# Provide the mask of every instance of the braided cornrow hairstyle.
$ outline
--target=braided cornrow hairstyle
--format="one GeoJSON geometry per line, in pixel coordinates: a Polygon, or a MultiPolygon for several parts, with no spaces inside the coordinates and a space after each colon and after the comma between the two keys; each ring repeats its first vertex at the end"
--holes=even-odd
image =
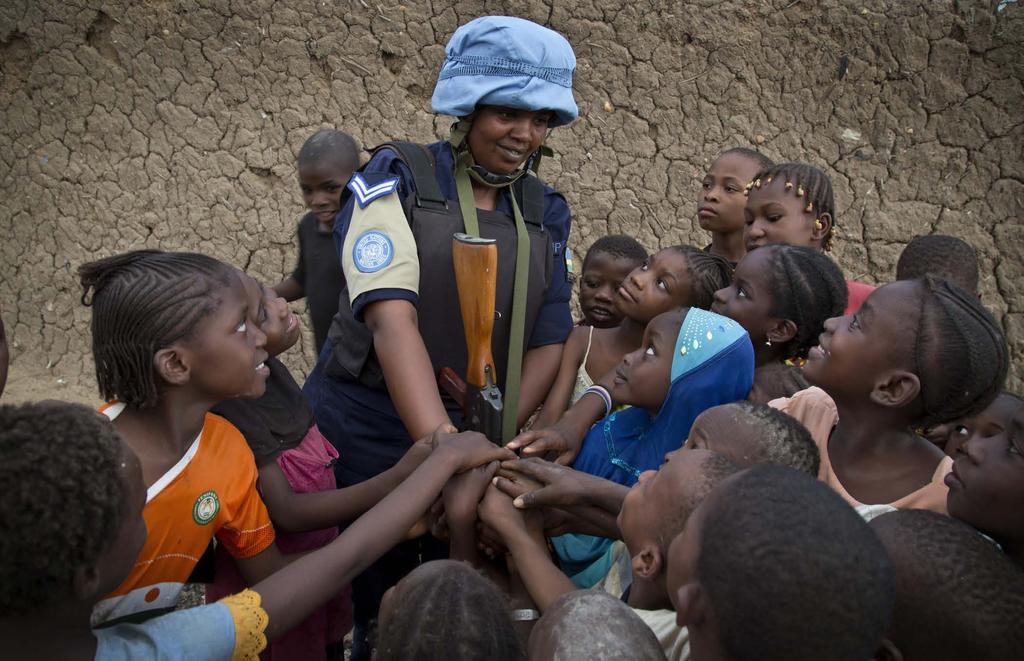
{"type": "Polygon", "coordinates": [[[842,271],[832,259],[823,253],[806,247],[780,244],[774,244],[757,249],[771,251],[774,307],[771,316],[792,321],[797,326],[797,333],[783,348],[783,359],[806,358],[809,351],[815,345],[827,319],[842,315],[847,305],[848,291],[842,271]]]}
{"type": "Polygon", "coordinates": [[[709,310],[714,300],[714,293],[718,290],[728,286],[732,277],[732,268],[729,262],[721,257],[688,245],[676,245],[669,248],[683,255],[686,260],[691,282],[691,298],[689,306],[709,310]]]}
{"type": "Polygon", "coordinates": [[[825,172],[814,166],[802,163],[781,163],[766,168],[759,172],[749,186],[759,187],[775,179],[784,180],[787,191],[805,200],[805,211],[819,217],[823,214],[829,214],[832,221],[826,234],[822,239],[822,249],[831,252],[832,246],[833,231],[836,225],[836,218],[833,186],[830,178],[825,172]]]}
{"type": "Polygon", "coordinates": [[[91,327],[93,353],[99,390],[104,399],[116,399],[130,406],[143,408],[155,405],[159,396],[158,379],[152,359],[157,351],[189,336],[217,306],[215,292],[230,285],[233,269],[220,261],[202,254],[166,252],[155,250],[138,250],[83,264],[78,271],[83,292],[82,303],[93,308],[91,327]]]}
{"type": "Polygon", "coordinates": [[[916,281],[921,291],[920,304],[914,346],[914,360],[921,387],[922,417],[921,426],[939,424],[976,414],[989,405],[1001,391],[1008,372],[1009,359],[1006,341],[1000,325],[974,295],[947,281],[928,276],[916,281]]]}
{"type": "Polygon", "coordinates": [[[451,661],[486,659],[490,661],[520,661],[521,650],[513,625],[507,600],[494,584],[466,563],[451,561],[438,561],[447,565],[413,581],[406,577],[401,586],[401,597],[387,615],[381,615],[376,661],[394,661],[410,659],[440,659],[451,661]]]}

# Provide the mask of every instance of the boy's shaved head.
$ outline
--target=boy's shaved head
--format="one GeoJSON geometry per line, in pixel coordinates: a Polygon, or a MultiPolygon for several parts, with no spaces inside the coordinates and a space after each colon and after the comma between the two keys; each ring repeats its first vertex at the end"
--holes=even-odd
{"type": "Polygon", "coordinates": [[[582,659],[634,659],[640,661],[664,660],[665,656],[656,636],[644,621],[626,604],[607,593],[599,590],[579,590],[562,595],[550,606],[534,628],[529,639],[529,660],[534,661],[574,661],[582,659]]]}
{"type": "Polygon", "coordinates": [[[893,605],[894,579],[884,548],[859,515],[831,488],[803,473],[776,465],[759,465],[726,479],[688,520],[686,531],[671,544],[669,566],[669,590],[682,624],[689,624],[692,649],[718,649],[723,658],[800,661],[863,661],[873,654],[889,623],[893,605]],[[711,614],[703,619],[689,619],[697,599],[708,605],[711,614]]]}
{"type": "Polygon", "coordinates": [[[925,510],[902,510],[877,517],[870,524],[886,548],[895,571],[896,581],[896,605],[888,637],[905,659],[1018,659],[1024,649],[1024,573],[989,541],[968,525],[947,516],[925,510]]]}
{"type": "Polygon", "coordinates": [[[308,138],[301,147],[297,159],[299,168],[324,164],[336,165],[339,169],[349,172],[355,171],[359,166],[359,149],[354,139],[349,134],[332,129],[321,129],[308,138]]]}

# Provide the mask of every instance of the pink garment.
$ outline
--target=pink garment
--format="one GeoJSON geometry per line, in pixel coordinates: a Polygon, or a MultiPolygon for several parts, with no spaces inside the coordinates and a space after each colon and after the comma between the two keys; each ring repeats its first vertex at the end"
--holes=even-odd
{"type": "MultiPolygon", "coordinates": [[[[271,643],[261,656],[264,661],[297,659],[310,660],[324,659],[326,645],[341,641],[352,628],[353,618],[350,585],[345,585],[337,596],[287,633],[271,643]]],[[[309,493],[337,488],[331,462],[339,456],[336,450],[313,425],[299,445],[280,454],[276,460],[296,493],[309,493]]],[[[216,579],[206,587],[206,602],[212,603],[224,597],[241,591],[246,585],[231,556],[218,546],[216,556],[216,579]]],[[[337,527],[299,533],[277,533],[277,546],[286,554],[314,550],[327,544],[338,536],[337,527]]]]}
{"type": "MultiPolygon", "coordinates": [[[[772,400],[768,405],[797,419],[808,429],[819,450],[820,458],[819,480],[824,481],[854,507],[865,505],[848,493],[839,480],[832,468],[828,452],[829,437],[839,418],[834,401],[819,387],[811,387],[797,393],[791,397],[772,400]]],[[[898,509],[925,509],[947,514],[946,503],[948,489],[944,482],[945,475],[951,470],[953,462],[950,457],[944,457],[937,466],[929,483],[914,491],[888,504],[898,509]]]]}
{"type": "Polygon", "coordinates": [[[857,312],[868,297],[877,287],[864,283],[853,281],[846,281],[848,293],[848,305],[844,312],[844,316],[857,312]]]}

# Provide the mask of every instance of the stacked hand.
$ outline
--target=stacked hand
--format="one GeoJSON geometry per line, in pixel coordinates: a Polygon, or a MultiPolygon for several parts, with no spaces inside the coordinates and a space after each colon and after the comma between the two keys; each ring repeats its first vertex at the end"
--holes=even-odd
{"type": "Polygon", "coordinates": [[[514,504],[517,508],[568,507],[579,505],[584,502],[587,492],[587,483],[590,476],[562,465],[537,458],[530,458],[502,462],[499,474],[495,481],[496,486],[507,494],[515,498],[514,504]]]}
{"type": "Polygon", "coordinates": [[[556,462],[562,465],[567,465],[574,461],[580,449],[582,439],[558,423],[550,427],[544,429],[524,431],[505,446],[512,450],[522,450],[522,454],[537,457],[549,452],[557,453],[556,462]]]}

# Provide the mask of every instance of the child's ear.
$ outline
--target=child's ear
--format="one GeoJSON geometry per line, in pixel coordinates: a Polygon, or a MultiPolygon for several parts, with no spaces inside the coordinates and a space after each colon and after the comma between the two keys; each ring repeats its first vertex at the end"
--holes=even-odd
{"type": "Polygon", "coordinates": [[[815,220],[812,226],[812,239],[815,241],[822,241],[827,235],[833,224],[833,219],[830,213],[821,213],[815,220]]]}
{"type": "Polygon", "coordinates": [[[887,638],[883,638],[871,660],[872,661],[903,661],[904,657],[898,647],[892,641],[887,638]]]}
{"type": "Polygon", "coordinates": [[[688,627],[702,623],[707,617],[710,605],[700,583],[692,582],[683,585],[676,591],[676,600],[677,624],[681,627],[688,627]]]}
{"type": "Polygon", "coordinates": [[[899,408],[909,405],[919,394],[921,389],[919,379],[917,375],[907,371],[894,371],[886,374],[876,384],[870,396],[872,401],[881,406],[892,408],[899,408]]]}
{"type": "Polygon", "coordinates": [[[660,549],[656,545],[648,544],[643,547],[632,559],[632,571],[634,575],[650,580],[656,578],[662,570],[663,564],[663,560],[660,549]]]}
{"type": "Polygon", "coordinates": [[[181,347],[175,344],[157,351],[153,359],[155,370],[162,380],[172,385],[181,385],[188,382],[190,371],[187,357],[181,347]]]}
{"type": "Polygon", "coordinates": [[[773,344],[780,345],[787,343],[794,338],[798,330],[796,325],[793,321],[785,319],[779,319],[766,335],[767,339],[773,344]]]}
{"type": "Polygon", "coordinates": [[[99,591],[101,578],[98,569],[95,565],[88,565],[77,568],[73,574],[71,587],[74,595],[78,600],[86,602],[93,601],[99,596],[99,591]]]}

